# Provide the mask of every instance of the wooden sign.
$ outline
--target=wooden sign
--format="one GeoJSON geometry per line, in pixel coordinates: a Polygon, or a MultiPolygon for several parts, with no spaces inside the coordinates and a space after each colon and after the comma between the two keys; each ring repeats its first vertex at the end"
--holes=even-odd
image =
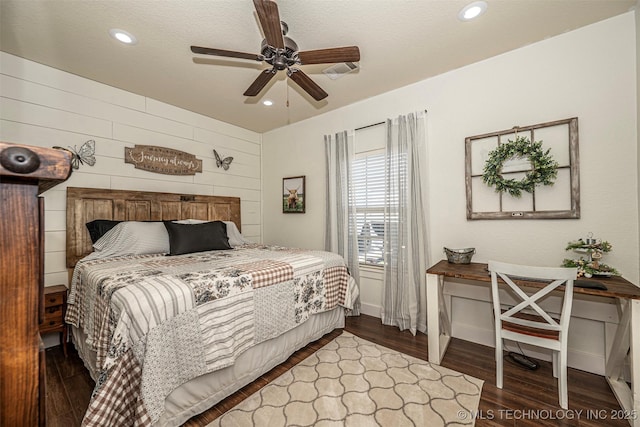
{"type": "Polygon", "coordinates": [[[125,163],[129,163],[134,164],[135,168],[151,172],[170,175],[195,175],[196,172],[202,172],[202,160],[198,159],[194,155],[181,151],[163,147],[144,145],[135,145],[134,148],[125,147],[125,163]]]}

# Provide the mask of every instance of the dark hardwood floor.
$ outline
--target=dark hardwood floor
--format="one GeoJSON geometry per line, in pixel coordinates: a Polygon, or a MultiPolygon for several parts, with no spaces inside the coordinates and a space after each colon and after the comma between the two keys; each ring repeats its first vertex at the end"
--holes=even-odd
{"type": "MultiPolygon", "coordinates": [[[[443,361],[443,366],[485,380],[475,426],[629,426],[627,421],[613,418],[623,414],[604,377],[569,368],[569,411],[564,411],[558,406],[556,382],[552,375],[550,362],[540,362],[540,368],[535,371],[528,371],[505,360],[504,386],[502,390],[495,388],[495,368],[493,348],[453,339],[443,361]]],[[[72,345],[69,345],[69,356],[65,359],[60,346],[47,349],[47,426],[78,427],[87,407],[94,384],[72,345]]],[[[379,319],[369,316],[347,318],[346,330],[362,338],[422,359],[427,359],[427,336],[419,332],[415,337],[409,332],[399,332],[397,328],[382,325],[379,319]]],[[[292,355],[288,360],[260,378],[204,413],[189,420],[184,426],[203,426],[210,422],[338,336],[342,331],[336,330],[292,355]]]]}

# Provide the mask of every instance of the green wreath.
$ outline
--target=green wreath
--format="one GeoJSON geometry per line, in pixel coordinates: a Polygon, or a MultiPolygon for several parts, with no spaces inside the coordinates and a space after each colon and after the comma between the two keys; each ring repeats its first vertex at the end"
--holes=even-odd
{"type": "Polygon", "coordinates": [[[514,197],[521,197],[522,191],[532,193],[536,185],[553,185],[557,172],[558,164],[549,153],[550,149],[542,151],[542,141],[532,142],[526,137],[517,137],[515,141],[509,140],[507,144],[503,144],[489,153],[489,158],[485,164],[482,179],[489,187],[495,187],[495,191],[501,193],[506,192],[514,197]],[[532,165],[532,169],[522,180],[506,179],[501,175],[503,164],[508,160],[521,158],[527,157],[532,165]]]}

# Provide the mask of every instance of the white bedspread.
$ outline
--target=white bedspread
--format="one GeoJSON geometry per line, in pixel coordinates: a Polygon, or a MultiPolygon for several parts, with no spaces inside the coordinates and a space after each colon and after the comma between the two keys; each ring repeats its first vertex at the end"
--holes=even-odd
{"type": "Polygon", "coordinates": [[[87,337],[87,343],[97,353],[96,366],[100,376],[82,425],[150,425],[162,416],[165,397],[175,388],[193,378],[231,365],[247,348],[288,331],[303,322],[312,314],[330,310],[338,305],[350,308],[357,289],[340,256],[324,252],[251,245],[232,250],[204,252],[172,257],[153,255],[87,260],[79,262],[75,270],[68,302],[67,321],[83,330],[87,337]]]}

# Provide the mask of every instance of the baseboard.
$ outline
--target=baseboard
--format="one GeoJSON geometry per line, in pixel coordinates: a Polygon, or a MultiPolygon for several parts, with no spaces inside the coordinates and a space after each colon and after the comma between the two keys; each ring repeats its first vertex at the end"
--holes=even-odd
{"type": "Polygon", "coordinates": [[[61,334],[59,333],[48,333],[44,335],[43,334],[42,338],[45,349],[48,348],[61,345],[61,334]]]}
{"type": "Polygon", "coordinates": [[[457,323],[454,322],[451,326],[452,330],[451,333],[453,337],[467,341],[491,347],[494,347],[494,331],[481,328],[472,325],[457,323]]]}
{"type": "Polygon", "coordinates": [[[361,305],[361,313],[364,314],[378,318],[381,318],[381,307],[376,305],[363,303],[361,305]]]}

